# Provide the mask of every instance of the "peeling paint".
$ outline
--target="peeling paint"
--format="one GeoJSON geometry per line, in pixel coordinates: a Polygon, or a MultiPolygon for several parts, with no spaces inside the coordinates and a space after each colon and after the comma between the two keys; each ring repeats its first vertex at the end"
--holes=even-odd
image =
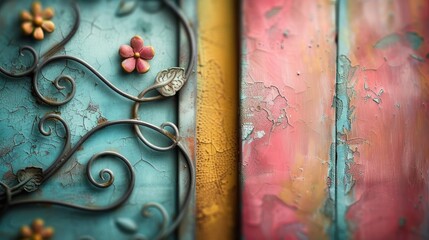
{"type": "Polygon", "coordinates": [[[428,237],[429,188],[427,179],[429,170],[429,151],[427,144],[429,113],[425,106],[429,100],[429,90],[427,82],[429,74],[428,62],[421,59],[428,50],[428,46],[423,43],[429,36],[426,22],[429,20],[429,3],[425,1],[379,1],[357,1],[345,0],[339,2],[339,30],[339,51],[337,96],[344,105],[337,124],[337,216],[337,232],[335,236],[339,239],[423,239],[428,237]]]}
{"type": "Polygon", "coordinates": [[[335,42],[334,5],[325,1],[285,1],[269,0],[265,1],[249,0],[243,2],[243,24],[241,95],[241,120],[242,140],[241,144],[242,198],[242,236],[247,239],[328,239],[328,228],[334,216],[326,211],[328,202],[332,202],[328,192],[328,182],[320,179],[329,179],[330,160],[330,147],[333,141],[335,116],[332,101],[335,90],[335,42]]]}

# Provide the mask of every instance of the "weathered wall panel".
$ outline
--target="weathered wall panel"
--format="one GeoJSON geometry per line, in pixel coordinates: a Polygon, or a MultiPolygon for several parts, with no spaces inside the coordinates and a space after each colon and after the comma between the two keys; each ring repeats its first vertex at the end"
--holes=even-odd
{"type": "Polygon", "coordinates": [[[330,167],[330,150],[334,139],[335,111],[332,105],[335,89],[335,61],[336,57],[335,36],[335,2],[322,0],[273,0],[267,1],[247,0],[242,2],[242,37],[241,116],[242,160],[241,164],[242,178],[242,232],[245,239],[299,239],[308,237],[318,239],[327,238],[333,206],[328,187],[333,181],[329,175],[330,167]]]}
{"type": "Polygon", "coordinates": [[[428,202],[429,152],[428,144],[429,124],[429,58],[429,46],[426,42],[429,38],[429,2],[424,0],[408,1],[345,1],[340,1],[339,18],[338,100],[339,118],[337,126],[338,158],[338,236],[342,238],[359,239],[421,239],[429,237],[429,206],[428,202]]]}
{"type": "MultiPolygon", "coordinates": [[[[196,108],[197,86],[197,74],[191,74],[191,75],[186,84],[180,91],[178,99],[179,99],[178,110],[178,126],[182,136],[186,141],[190,155],[195,167],[196,159],[196,108]]],[[[179,239],[184,240],[195,239],[196,216],[195,211],[195,196],[194,196],[190,205],[187,215],[181,224],[179,231],[179,239]]],[[[185,160],[183,156],[179,156],[180,161],[178,166],[179,176],[179,199],[181,204],[185,199],[188,187],[190,186],[189,175],[185,160]]],[[[180,0],[180,6],[183,10],[187,18],[195,33],[197,32],[198,25],[197,12],[197,0],[180,0]]],[[[188,67],[189,61],[192,55],[192,50],[190,46],[190,42],[183,26],[181,28],[179,53],[180,55],[180,65],[183,66],[188,67]]],[[[192,67],[195,73],[197,63],[194,62],[192,67]]],[[[195,56],[198,52],[193,53],[195,56]]],[[[196,33],[194,37],[196,41],[196,33]]]]}
{"type": "Polygon", "coordinates": [[[238,27],[236,19],[238,1],[224,0],[201,0],[198,7],[199,19],[199,53],[198,76],[197,119],[197,231],[197,239],[235,239],[237,235],[238,217],[238,204],[237,200],[238,192],[238,140],[237,136],[238,110],[238,27]]]}

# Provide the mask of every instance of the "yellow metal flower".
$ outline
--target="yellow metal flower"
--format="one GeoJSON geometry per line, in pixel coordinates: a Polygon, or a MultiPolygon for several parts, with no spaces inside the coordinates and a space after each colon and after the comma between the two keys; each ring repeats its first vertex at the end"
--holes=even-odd
{"type": "Polygon", "coordinates": [[[32,224],[30,228],[30,226],[22,226],[20,231],[21,235],[21,240],[45,240],[50,239],[53,235],[55,230],[51,227],[45,227],[44,225],[44,221],[41,219],[35,219],[32,224]]]}
{"type": "Polygon", "coordinates": [[[21,12],[21,18],[23,22],[21,26],[23,32],[27,35],[32,35],[37,40],[44,40],[44,31],[51,33],[55,30],[55,24],[50,20],[54,15],[54,10],[49,7],[43,10],[40,2],[34,2],[31,9],[31,13],[25,10],[21,12]]]}

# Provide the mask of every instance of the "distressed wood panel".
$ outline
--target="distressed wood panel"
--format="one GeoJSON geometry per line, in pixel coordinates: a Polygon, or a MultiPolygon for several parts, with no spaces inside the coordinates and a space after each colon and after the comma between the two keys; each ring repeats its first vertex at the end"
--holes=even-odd
{"type": "Polygon", "coordinates": [[[238,204],[237,200],[238,182],[238,140],[237,136],[238,110],[238,27],[236,15],[238,6],[237,1],[223,0],[201,0],[198,7],[199,33],[198,93],[197,102],[197,183],[197,239],[236,239],[238,220],[238,204]]]}
{"type": "Polygon", "coordinates": [[[338,101],[337,99],[338,119],[337,125],[338,185],[337,189],[338,201],[337,213],[338,217],[338,239],[427,239],[429,235],[429,181],[429,150],[428,146],[429,124],[429,46],[426,42],[429,38],[429,2],[425,0],[407,1],[403,0],[387,1],[339,0],[339,9],[338,101]]]}
{"type": "Polygon", "coordinates": [[[334,137],[335,113],[332,103],[335,90],[335,2],[324,0],[271,0],[267,1],[245,0],[242,4],[242,28],[241,123],[241,136],[242,232],[244,239],[296,239],[307,238],[322,239],[327,237],[334,207],[328,186],[332,183],[330,172],[334,158],[330,154],[334,137]]]}

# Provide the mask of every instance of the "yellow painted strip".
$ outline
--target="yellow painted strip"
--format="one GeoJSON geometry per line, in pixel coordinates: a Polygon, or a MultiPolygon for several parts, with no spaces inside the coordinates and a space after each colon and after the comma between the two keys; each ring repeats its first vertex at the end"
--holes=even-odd
{"type": "Polygon", "coordinates": [[[225,0],[201,0],[198,7],[199,19],[199,51],[197,113],[197,194],[196,198],[197,212],[197,239],[235,239],[238,232],[237,210],[238,184],[238,97],[238,25],[236,17],[237,1],[225,0]]]}

